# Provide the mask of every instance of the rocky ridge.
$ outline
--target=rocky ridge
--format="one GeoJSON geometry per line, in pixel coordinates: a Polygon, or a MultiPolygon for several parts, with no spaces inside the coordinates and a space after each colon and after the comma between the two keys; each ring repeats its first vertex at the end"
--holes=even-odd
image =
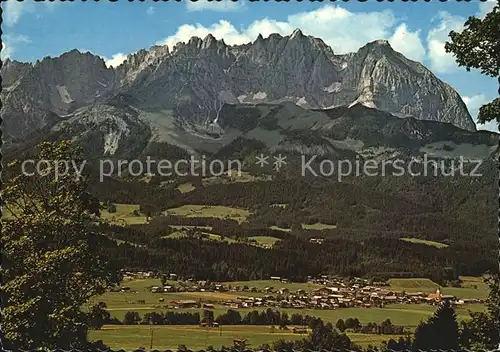
{"type": "Polygon", "coordinates": [[[307,109],[328,109],[357,103],[402,117],[411,115],[417,119],[449,123],[469,131],[475,131],[475,125],[464,103],[456,91],[436,77],[421,64],[410,60],[392,49],[388,42],[381,40],[366,44],[355,53],[337,56],[321,39],[304,35],[299,29],[288,36],[273,34],[264,39],[260,34],[254,42],[236,46],[230,46],[210,35],[203,39],[194,37],[186,43],[179,43],[172,48],[157,46],[129,55],[126,61],[117,68],[107,68],[101,57],[73,50],[55,58],[47,57],[33,65],[7,60],[2,69],[4,88],[2,95],[5,138],[7,142],[21,142],[25,138],[72,117],[80,109],[119,98],[140,111],[146,112],[171,111],[177,125],[182,124],[199,133],[221,132],[218,117],[223,105],[290,102],[307,109]]]}

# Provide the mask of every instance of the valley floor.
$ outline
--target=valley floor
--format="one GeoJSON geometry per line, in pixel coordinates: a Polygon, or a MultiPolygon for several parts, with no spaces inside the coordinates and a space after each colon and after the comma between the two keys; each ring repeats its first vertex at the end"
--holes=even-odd
{"type": "MultiPolygon", "coordinates": [[[[142,347],[149,349],[151,341],[151,334],[153,334],[153,349],[175,349],[184,344],[188,349],[202,349],[211,346],[215,348],[232,346],[235,339],[246,339],[249,348],[257,348],[264,344],[272,344],[275,340],[284,339],[289,341],[302,339],[308,335],[295,334],[291,331],[281,331],[276,328],[273,333],[270,326],[250,326],[246,325],[236,326],[224,326],[220,328],[204,328],[194,325],[185,325],[155,326],[151,327],[147,325],[124,326],[108,325],[97,331],[91,331],[90,338],[94,340],[103,340],[110,348],[117,349],[134,350],[142,347]]],[[[372,345],[377,346],[388,339],[393,338],[397,340],[399,336],[347,333],[352,341],[362,346],[372,345]]]]}
{"type": "MultiPolygon", "coordinates": [[[[166,308],[165,304],[175,300],[193,300],[203,303],[214,303],[214,318],[228,311],[229,307],[216,303],[221,300],[234,299],[239,296],[259,296],[260,292],[192,292],[154,293],[150,292],[150,287],[161,284],[159,279],[134,279],[122,283],[135,292],[108,292],[93,300],[105,302],[112,316],[122,321],[127,311],[137,311],[141,317],[150,312],[199,312],[203,317],[203,308],[166,308]],[[161,297],[165,302],[158,302],[161,297]]],[[[153,330],[153,349],[171,349],[183,344],[192,349],[199,349],[211,346],[218,348],[232,345],[234,339],[247,339],[250,347],[258,347],[263,344],[270,344],[278,339],[295,340],[306,336],[295,334],[290,330],[286,332],[277,328],[272,332],[270,326],[243,325],[226,325],[219,328],[203,328],[196,325],[154,325],[153,330]]],[[[425,304],[392,304],[381,308],[302,309],[272,308],[287,313],[290,317],[293,313],[318,317],[335,325],[338,319],[357,318],[362,324],[379,323],[389,318],[393,324],[404,327],[412,332],[421,320],[425,320],[434,313],[436,306],[425,304]]],[[[129,350],[141,347],[149,347],[151,336],[151,327],[147,325],[106,325],[100,330],[90,332],[91,340],[101,340],[114,349],[124,349],[129,350]]],[[[482,283],[480,278],[462,277],[464,288],[442,288],[442,292],[464,298],[486,298],[488,288],[482,283]]],[[[389,281],[390,289],[399,290],[433,292],[438,285],[427,279],[393,279],[389,281]]],[[[352,341],[362,346],[374,345],[378,346],[382,342],[400,336],[348,333],[352,341]]],[[[469,319],[469,311],[481,311],[485,309],[484,304],[467,304],[456,308],[458,321],[469,319]]],[[[278,283],[278,285],[294,290],[301,289],[309,291],[322,286],[308,283],[278,283]]],[[[233,282],[233,286],[240,285],[261,288],[272,284],[268,279],[259,281],[233,282]]],[[[235,308],[243,316],[252,311],[264,311],[266,307],[235,308]]]]}

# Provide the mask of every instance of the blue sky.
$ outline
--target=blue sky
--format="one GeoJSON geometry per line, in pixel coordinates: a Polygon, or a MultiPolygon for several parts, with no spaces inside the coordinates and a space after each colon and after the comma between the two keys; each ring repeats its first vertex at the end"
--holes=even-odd
{"type": "MultiPolygon", "coordinates": [[[[102,56],[109,65],[118,65],[129,54],[156,44],[166,44],[171,46],[178,41],[187,41],[193,34],[203,38],[208,32],[230,44],[238,44],[254,40],[259,32],[265,37],[274,32],[288,34],[299,27],[304,33],[320,37],[338,53],[354,51],[367,42],[377,39],[388,39],[394,49],[430,68],[437,76],[454,87],[462,96],[474,118],[480,106],[496,97],[497,88],[496,79],[484,77],[477,72],[469,72],[457,66],[451,56],[445,53],[443,46],[450,30],[459,30],[469,15],[482,16],[493,7],[493,1],[482,2],[473,0],[469,3],[450,1],[443,3],[435,0],[429,3],[376,2],[372,0],[362,3],[356,1],[328,3],[294,2],[284,3],[270,2],[231,2],[211,3],[205,0],[176,2],[130,2],[122,0],[115,2],[36,3],[31,0],[20,2],[10,0],[1,4],[4,9],[3,36],[5,46],[2,51],[2,56],[22,61],[35,61],[46,56],[57,56],[64,52],[75,48],[102,56]]],[[[477,127],[498,131],[494,123],[477,127]]]]}

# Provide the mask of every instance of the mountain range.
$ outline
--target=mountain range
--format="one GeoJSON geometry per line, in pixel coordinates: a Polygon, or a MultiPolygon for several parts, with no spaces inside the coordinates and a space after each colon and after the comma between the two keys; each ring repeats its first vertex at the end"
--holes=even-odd
{"type": "MultiPolygon", "coordinates": [[[[205,279],[223,265],[235,272],[216,279],[239,280],[266,274],[306,275],[328,272],[346,276],[409,275],[443,280],[443,270],[458,275],[479,275],[495,267],[497,207],[499,134],[477,129],[459,94],[424,67],[393,50],[386,40],[368,43],[355,53],[337,55],[321,39],[305,36],[298,29],[289,36],[271,35],[245,45],[230,46],[210,35],[203,39],[194,37],[173,47],[157,46],[132,54],[117,68],[108,67],[101,57],[75,50],[31,64],[7,60],[2,67],[3,157],[8,160],[31,153],[38,142],[71,139],[83,145],[88,163],[89,192],[107,204],[137,205],[142,214],[153,214],[152,222],[138,224],[133,212],[134,225],[105,227],[102,231],[110,241],[108,254],[123,268],[174,272],[205,279]],[[126,170],[121,177],[100,177],[97,159],[105,157],[113,161],[150,158],[174,161],[192,156],[242,161],[242,174],[204,175],[154,175],[144,170],[136,176],[126,170]],[[341,180],[333,175],[301,173],[301,156],[316,157],[310,168],[319,172],[323,161],[359,160],[366,165],[369,160],[410,161],[427,157],[444,162],[424,175],[392,175],[390,166],[386,175],[350,174],[341,180]],[[231,213],[209,217],[191,209],[188,216],[169,215],[168,210],[183,207],[226,207],[249,210],[248,219],[240,224],[231,213]],[[209,226],[212,235],[237,239],[236,243],[167,238],[182,226],[209,226]],[[456,159],[481,159],[480,169],[471,171],[478,163],[466,163],[464,171],[480,173],[482,177],[433,174],[438,169],[456,171],[456,159]],[[262,249],[239,241],[256,236],[270,236],[282,240],[274,250],[262,249]],[[281,153],[288,163],[276,171],[272,162],[281,153]],[[445,247],[436,248],[424,243],[410,243],[400,239],[434,241],[445,247]],[[319,246],[308,242],[310,237],[332,239],[319,246]],[[270,157],[264,168],[254,161],[259,155],[270,157]],[[303,226],[329,225],[322,230],[303,226]]],[[[417,172],[428,167],[417,163],[417,172]]],[[[17,172],[14,165],[5,174],[17,172]]]]}
{"type": "Polygon", "coordinates": [[[241,137],[262,140],[269,148],[303,148],[303,144],[290,140],[290,133],[315,134],[320,140],[320,150],[326,151],[340,148],[357,151],[376,146],[426,149],[433,143],[448,143],[452,149],[462,143],[470,144],[474,155],[489,156],[499,141],[495,133],[478,132],[464,102],[453,88],[441,81],[420,63],[410,60],[394,50],[387,41],[379,40],[367,44],[354,53],[338,55],[319,38],[305,35],[296,29],[289,37],[273,34],[264,39],[260,34],[254,42],[242,45],[230,46],[210,35],[203,38],[192,37],[187,43],[179,43],[173,47],[157,46],[131,54],[118,68],[107,67],[103,59],[88,52],[69,51],[56,58],[47,57],[33,64],[7,60],[2,67],[4,138],[7,150],[15,150],[30,141],[60,138],[81,140],[98,156],[139,155],[152,141],[174,145],[192,153],[203,151],[214,153],[241,137]]]}

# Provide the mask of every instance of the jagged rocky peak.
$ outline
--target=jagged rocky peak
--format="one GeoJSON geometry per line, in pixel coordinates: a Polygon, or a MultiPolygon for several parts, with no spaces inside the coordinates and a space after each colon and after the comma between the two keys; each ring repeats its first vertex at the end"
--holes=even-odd
{"type": "Polygon", "coordinates": [[[273,33],[269,35],[268,39],[271,43],[279,41],[284,38],[282,37],[284,36],[282,36],[278,33],[273,33]]]}
{"type": "Polygon", "coordinates": [[[369,55],[378,57],[388,55],[393,55],[397,53],[390,44],[387,40],[377,40],[370,42],[365,45],[358,50],[357,55],[369,55]]]}
{"type": "Polygon", "coordinates": [[[119,66],[115,69],[118,83],[125,84],[134,81],[140,73],[150,68],[158,66],[171,55],[168,45],[154,45],[148,50],[142,49],[135,53],[128,55],[126,60],[119,66]]]}
{"type": "Polygon", "coordinates": [[[18,138],[25,135],[28,129],[34,130],[52,123],[52,114],[65,115],[84,105],[89,105],[120,94],[129,97],[137,109],[186,111],[186,115],[175,116],[186,120],[196,120],[197,108],[213,104],[218,99],[233,103],[272,103],[289,101],[306,108],[325,109],[344,105],[359,104],[403,116],[411,115],[420,120],[431,120],[450,123],[467,130],[475,131],[475,125],[465,105],[456,91],[436,77],[421,64],[408,59],[394,50],[386,40],[378,40],[367,44],[354,53],[338,55],[321,39],[305,35],[299,28],[287,36],[272,34],[265,38],[260,34],[251,43],[230,46],[210,34],[203,38],[193,37],[170,48],[166,45],[156,45],[147,50],[141,50],[131,55],[118,68],[108,68],[101,57],[73,50],[55,58],[47,57],[33,65],[7,61],[2,70],[6,96],[4,118],[9,134],[18,138]]]}
{"type": "Polygon", "coordinates": [[[142,49],[133,54],[129,54],[124,62],[124,64],[136,65],[142,61],[146,60],[147,61],[151,61],[155,59],[164,57],[169,55],[170,53],[169,49],[167,45],[154,45],[148,50],[142,49]]]}
{"type": "Polygon", "coordinates": [[[113,88],[115,74],[113,68],[108,68],[102,58],[88,52],[82,53],[75,49],[63,54],[59,57],[53,58],[46,57],[41,62],[37,62],[28,75],[23,76],[22,80],[18,88],[24,88],[30,90],[32,94],[50,106],[52,111],[58,114],[65,114],[77,107],[94,101],[103,94],[113,88]],[[37,86],[36,90],[32,89],[37,86]]]}
{"type": "Polygon", "coordinates": [[[212,47],[216,45],[217,45],[217,41],[215,37],[211,34],[210,33],[203,39],[202,48],[204,49],[212,47]]]}
{"type": "Polygon", "coordinates": [[[198,54],[202,51],[209,52],[219,55],[227,55],[231,48],[225,43],[223,39],[218,40],[210,33],[202,39],[196,36],[191,37],[187,42],[177,42],[173,47],[171,54],[179,56],[179,57],[187,55],[190,56],[198,54]]]}
{"type": "Polygon", "coordinates": [[[114,83],[114,70],[106,67],[103,59],[90,53],[82,53],[77,50],[72,50],[55,58],[47,57],[32,66],[25,66],[26,70],[11,88],[3,101],[6,135],[15,139],[22,139],[31,134],[51,125],[59,119],[58,115],[63,116],[71,113],[76,109],[82,106],[93,103],[113,89],[114,83]]]}
{"type": "Polygon", "coordinates": [[[200,48],[203,41],[200,37],[194,36],[190,38],[187,45],[194,46],[198,48],[200,48]]]}
{"type": "Polygon", "coordinates": [[[91,53],[87,51],[86,52],[82,52],[76,49],[72,50],[64,53],[59,56],[55,57],[49,57],[51,56],[44,57],[42,61],[37,61],[34,68],[41,67],[55,67],[64,68],[68,67],[72,68],[77,65],[82,67],[75,67],[73,68],[78,70],[91,68],[92,70],[97,69],[101,69],[111,71],[113,70],[107,68],[104,60],[99,56],[91,53]]]}
{"type": "Polygon", "coordinates": [[[302,31],[298,28],[294,30],[290,36],[290,39],[301,39],[305,38],[305,37],[302,31]]]}
{"type": "Polygon", "coordinates": [[[261,50],[266,48],[267,44],[267,40],[264,39],[261,33],[260,35],[260,32],[256,39],[252,44],[252,46],[258,50],[261,50]]]}
{"type": "Polygon", "coordinates": [[[388,40],[386,40],[378,39],[380,40],[376,40],[368,44],[369,45],[376,45],[389,46],[390,48],[390,44],[388,40]]]}
{"type": "Polygon", "coordinates": [[[3,63],[1,68],[2,84],[3,88],[8,90],[11,86],[15,84],[28,70],[32,68],[32,63],[27,63],[21,62],[7,58],[3,63]]]}
{"type": "Polygon", "coordinates": [[[94,73],[98,71],[112,76],[113,70],[107,67],[104,60],[100,57],[89,52],[80,52],[76,48],[57,57],[46,57],[41,61],[37,61],[33,68],[35,70],[42,72],[46,70],[58,70],[57,74],[70,75],[82,74],[86,72],[90,74],[94,73]]]}
{"type": "MultiPolygon", "coordinates": [[[[193,36],[187,43],[178,43],[174,50],[176,65],[185,63],[189,73],[194,61],[198,71],[206,73],[196,76],[196,87],[191,73],[185,78],[193,82],[190,91],[200,99],[216,96],[222,91],[229,92],[240,101],[253,102],[292,101],[311,108],[326,108],[357,103],[402,115],[413,115],[420,119],[445,121],[466,129],[475,130],[475,126],[458,94],[438,79],[421,64],[408,59],[393,49],[387,40],[377,40],[366,44],[355,53],[338,55],[321,39],[305,35],[299,28],[287,36],[272,34],[265,39],[261,33],[251,43],[235,46],[228,46],[210,34],[202,39],[193,36]]],[[[163,82],[169,80],[166,76],[159,79],[163,82]]]]}

